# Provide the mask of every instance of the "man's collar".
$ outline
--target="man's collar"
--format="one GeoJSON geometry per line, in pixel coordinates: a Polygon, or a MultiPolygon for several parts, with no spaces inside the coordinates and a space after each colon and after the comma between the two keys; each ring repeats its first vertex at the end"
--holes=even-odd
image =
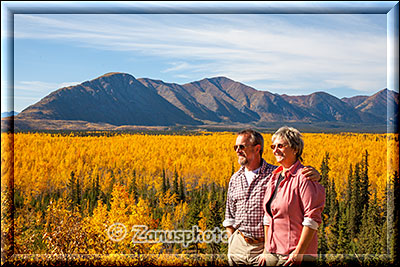
{"type": "MultiPolygon", "coordinates": [[[[261,163],[260,167],[259,167],[256,169],[252,171],[254,172],[258,171],[257,172],[256,174],[260,173],[261,170],[266,167],[267,163],[266,162],[262,157],[261,159],[261,163]]],[[[238,171],[245,172],[246,172],[246,170],[245,166],[241,166],[240,170],[238,171]]]]}
{"type": "Polygon", "coordinates": [[[250,173],[251,172],[255,174],[258,174],[261,168],[261,165],[260,167],[256,168],[258,169],[252,170],[251,171],[246,169],[247,168],[244,169],[245,173],[250,173]]]}

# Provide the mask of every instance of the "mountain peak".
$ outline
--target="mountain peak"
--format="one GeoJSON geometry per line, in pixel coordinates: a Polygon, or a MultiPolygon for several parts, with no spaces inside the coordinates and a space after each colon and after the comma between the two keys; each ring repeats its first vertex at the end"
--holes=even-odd
{"type": "Polygon", "coordinates": [[[116,75],[122,75],[120,74],[124,75],[128,75],[133,76],[127,73],[115,72],[110,72],[108,73],[107,73],[98,77],[98,78],[102,78],[111,76],[116,75]]]}
{"type": "Polygon", "coordinates": [[[218,77],[206,78],[206,80],[221,81],[226,81],[235,82],[235,81],[231,79],[224,76],[216,76],[218,77]]]}
{"type": "Polygon", "coordinates": [[[110,72],[105,74],[104,74],[94,79],[90,80],[90,82],[93,82],[98,80],[107,79],[115,79],[113,78],[119,79],[120,77],[125,78],[127,78],[131,80],[136,80],[134,76],[128,73],[116,72],[110,72]]]}
{"type": "MultiPolygon", "coordinates": [[[[47,96],[37,103],[29,107],[15,117],[27,120],[33,119],[71,121],[84,121],[92,123],[106,123],[114,125],[149,125],[153,126],[176,125],[223,124],[242,123],[260,126],[273,122],[321,122],[374,123],[386,120],[386,103],[391,94],[384,89],[376,94],[381,97],[369,97],[368,101],[362,97],[358,102],[352,99],[339,99],[325,92],[316,92],[309,95],[295,96],[272,94],[266,91],[260,91],[246,85],[223,76],[207,78],[182,85],[144,78],[137,79],[130,74],[119,72],[109,72],[92,80],[64,89],[59,89],[47,96]],[[363,101],[365,105],[358,105],[363,101]]],[[[393,101],[398,100],[398,94],[394,91],[393,101]]]]}

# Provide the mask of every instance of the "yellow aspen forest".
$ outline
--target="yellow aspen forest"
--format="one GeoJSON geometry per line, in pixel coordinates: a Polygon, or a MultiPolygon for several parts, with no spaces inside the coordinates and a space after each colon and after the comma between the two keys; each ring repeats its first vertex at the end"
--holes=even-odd
{"type": "MultiPolygon", "coordinates": [[[[240,167],[233,147],[236,137],[234,132],[204,132],[193,134],[121,134],[98,132],[82,133],[2,133],[1,171],[2,203],[2,240],[13,240],[5,242],[1,252],[7,254],[8,249],[13,250],[15,264],[26,262],[61,265],[71,263],[79,263],[123,265],[139,265],[144,262],[155,265],[206,265],[210,263],[217,265],[226,265],[227,244],[220,239],[216,242],[204,242],[208,230],[223,229],[227,185],[231,176],[240,167]],[[193,230],[202,233],[190,242],[165,242],[165,236],[157,236],[157,230],[164,230],[178,238],[177,230],[193,230]],[[140,225],[148,227],[150,242],[132,242],[141,235],[133,231],[140,225]],[[8,216],[10,209],[13,216],[8,216]],[[114,229],[118,225],[123,228],[114,229]]],[[[391,254],[389,241],[383,241],[388,228],[386,213],[389,183],[398,175],[398,134],[339,133],[335,134],[313,133],[303,133],[305,145],[303,155],[304,165],[312,166],[320,172],[324,186],[328,189],[324,226],[319,232],[320,254],[367,254],[382,255],[391,254]],[[351,205],[350,181],[357,181],[359,175],[367,178],[367,201],[371,205],[359,206],[358,223],[352,221],[351,205]],[[367,212],[376,212],[378,221],[382,228],[375,238],[381,244],[363,244],[363,240],[369,240],[371,222],[367,224],[362,223],[363,209],[367,212]],[[342,247],[336,239],[342,236],[350,241],[342,247]],[[345,229],[342,224],[347,224],[353,228],[345,229]],[[333,212],[335,204],[338,210],[333,212]]],[[[269,147],[272,134],[264,133],[265,146],[263,157],[268,163],[277,164],[269,147]]],[[[320,258],[328,263],[328,258],[320,258]]]]}

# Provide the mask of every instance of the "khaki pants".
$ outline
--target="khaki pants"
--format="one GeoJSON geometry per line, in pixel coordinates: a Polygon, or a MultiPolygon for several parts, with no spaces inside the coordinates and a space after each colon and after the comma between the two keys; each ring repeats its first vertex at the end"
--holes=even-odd
{"type": "Polygon", "coordinates": [[[262,253],[264,249],[264,241],[256,244],[250,244],[245,241],[242,235],[235,231],[229,239],[228,242],[228,262],[230,266],[241,265],[251,265],[255,266],[258,265],[258,258],[262,253]]]}
{"type": "MultiPolygon", "coordinates": [[[[267,254],[266,261],[266,266],[280,266],[284,264],[287,260],[288,259],[283,259],[287,257],[287,255],[283,255],[271,253],[272,254],[267,254]]],[[[311,266],[316,263],[316,258],[312,256],[308,255],[303,255],[303,260],[300,266],[311,266]]]]}

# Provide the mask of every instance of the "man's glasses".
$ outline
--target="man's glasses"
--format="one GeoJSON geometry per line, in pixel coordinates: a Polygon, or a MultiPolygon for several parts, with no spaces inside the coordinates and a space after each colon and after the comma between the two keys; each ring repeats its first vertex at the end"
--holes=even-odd
{"type": "Polygon", "coordinates": [[[273,144],[272,143],[271,148],[273,151],[276,147],[280,149],[284,147],[287,147],[289,145],[287,144],[275,144],[277,145],[273,144]]]}
{"type": "Polygon", "coordinates": [[[237,149],[243,150],[247,147],[252,146],[256,146],[254,145],[244,145],[240,144],[242,145],[234,145],[234,150],[237,151],[237,149]]]}

